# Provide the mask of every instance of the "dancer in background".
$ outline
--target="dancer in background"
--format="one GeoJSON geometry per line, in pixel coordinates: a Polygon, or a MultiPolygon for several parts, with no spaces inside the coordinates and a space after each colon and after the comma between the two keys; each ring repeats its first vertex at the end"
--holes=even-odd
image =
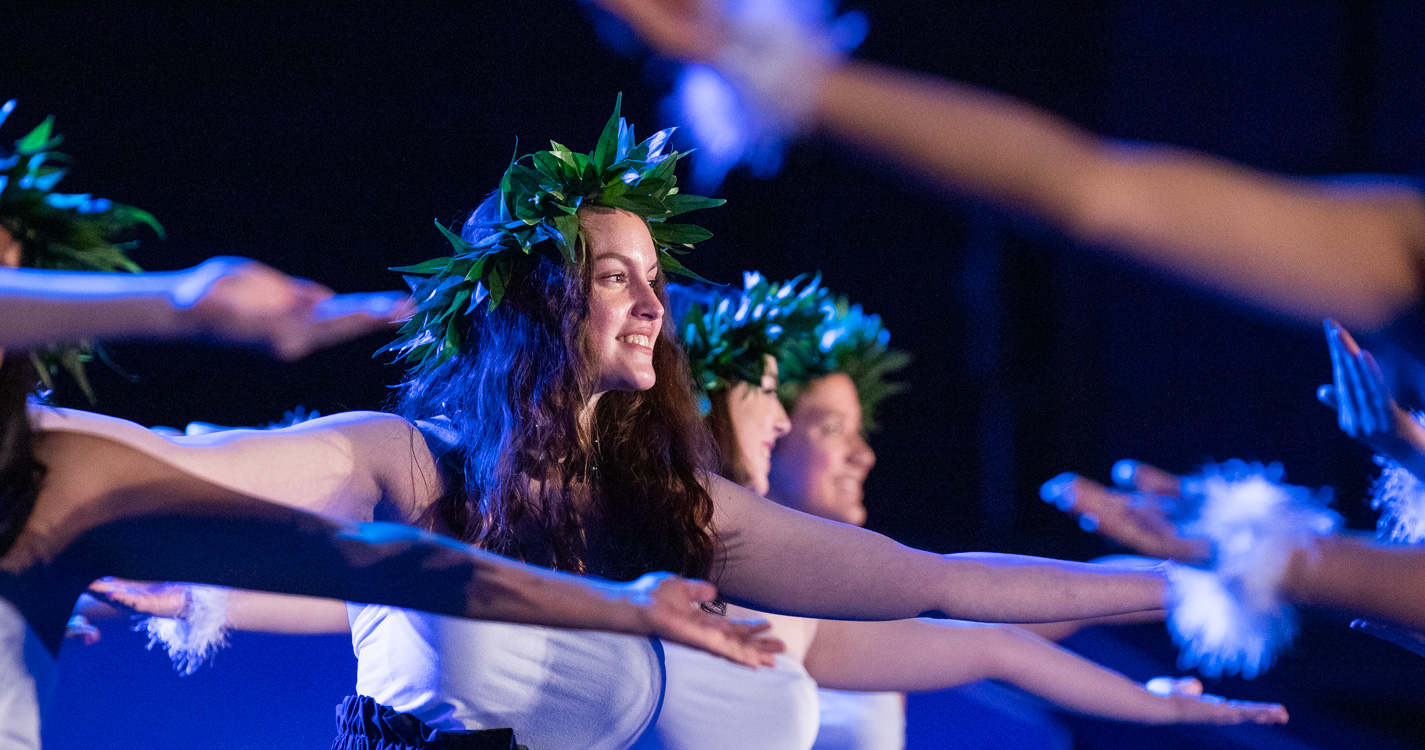
{"type": "Polygon", "coordinates": [[[1425,349],[1417,305],[1425,288],[1420,271],[1425,245],[1425,196],[1417,185],[1393,178],[1363,178],[1340,181],[1292,178],[1250,169],[1204,154],[1161,145],[1117,142],[1100,138],[1036,107],[982,89],[844,58],[855,24],[832,23],[826,2],[723,3],[716,0],[599,0],[599,4],[627,20],[654,49],[669,57],[704,66],[698,81],[715,72],[719,96],[700,96],[709,106],[687,111],[684,119],[696,137],[702,122],[711,122],[704,145],[726,163],[773,149],[802,133],[815,131],[868,150],[960,192],[1002,204],[1048,222],[1081,243],[1102,247],[1279,315],[1313,324],[1328,316],[1365,331],[1381,331],[1400,321],[1395,337],[1421,357],[1425,349]]]}
{"type": "Polygon", "coordinates": [[[755,636],[759,630],[699,612],[693,606],[714,596],[710,585],[654,575],[633,584],[605,583],[539,570],[424,532],[394,525],[341,523],[258,499],[211,483],[93,428],[95,422],[122,433],[126,422],[87,413],[33,406],[27,402],[38,376],[34,365],[67,369],[83,384],[84,350],[61,343],[74,337],[106,336],[152,338],[204,337],[240,345],[258,344],[289,357],[386,324],[403,311],[399,296],[334,298],[330,292],[248,261],[222,258],[181,273],[123,276],[67,270],[12,270],[17,263],[51,269],[135,270],[114,238],[148,214],[99,199],[55,193],[54,143],[48,120],[0,159],[8,167],[0,179],[0,304],[7,314],[0,326],[0,342],[8,346],[57,342],[32,358],[0,346],[0,674],[0,743],[5,747],[38,748],[41,708],[53,680],[54,656],[74,602],[93,579],[107,575],[190,580],[428,608],[445,614],[660,635],[714,648],[730,657],[757,663],[774,644],[755,636]],[[333,317],[323,304],[349,310],[333,317]]]}
{"type": "MultiPolygon", "coordinates": [[[[1198,681],[1163,682],[1173,689],[1171,695],[1154,695],[1136,683],[1066,651],[1019,627],[938,620],[852,622],[771,615],[731,606],[736,615],[767,617],[788,648],[774,668],[751,675],[677,646],[667,648],[667,693],[653,732],[652,746],[682,750],[705,747],[790,748],[904,746],[904,702],[901,693],[855,694],[815,690],[818,685],[852,689],[937,690],[985,679],[1006,680],[1065,708],[1097,716],[1148,723],[1279,723],[1287,719],[1280,705],[1228,702],[1202,694],[1198,681]],[[835,702],[829,713],[817,709],[823,696],[835,702]]],[[[859,489],[875,458],[861,436],[864,425],[859,389],[872,404],[898,388],[883,377],[906,358],[890,349],[878,318],[831,296],[804,277],[779,285],[749,272],[741,290],[678,287],[670,294],[708,423],[713,432],[723,472],[784,505],[854,525],[865,521],[859,489]],[[777,396],[781,363],[793,379],[779,384],[790,394],[798,415],[789,420],[777,396]]]]}

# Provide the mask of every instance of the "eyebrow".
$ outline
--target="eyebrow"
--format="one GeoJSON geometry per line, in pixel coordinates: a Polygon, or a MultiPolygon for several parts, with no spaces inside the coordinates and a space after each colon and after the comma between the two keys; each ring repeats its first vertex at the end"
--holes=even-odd
{"type": "MultiPolygon", "coordinates": [[[[608,258],[613,258],[621,260],[631,267],[638,266],[633,258],[625,254],[615,251],[606,251],[594,257],[595,262],[608,258]]],[[[655,252],[655,260],[648,270],[654,272],[661,270],[661,265],[656,257],[656,250],[655,252]]]]}

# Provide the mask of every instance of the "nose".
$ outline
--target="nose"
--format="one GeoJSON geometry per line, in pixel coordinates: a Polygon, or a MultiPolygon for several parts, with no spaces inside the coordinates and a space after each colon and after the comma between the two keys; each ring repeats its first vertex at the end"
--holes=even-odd
{"type": "Polygon", "coordinates": [[[631,314],[641,319],[652,321],[660,320],[664,314],[664,308],[652,283],[644,281],[633,285],[634,302],[631,314]]]}
{"type": "Polygon", "coordinates": [[[775,404],[774,420],[772,426],[775,439],[779,440],[790,432],[791,425],[789,417],[780,400],[773,397],[775,404]]]}
{"type": "Polygon", "coordinates": [[[869,446],[861,436],[857,435],[855,438],[855,443],[848,458],[849,463],[864,471],[867,472],[876,464],[876,456],[873,449],[869,446]]]}

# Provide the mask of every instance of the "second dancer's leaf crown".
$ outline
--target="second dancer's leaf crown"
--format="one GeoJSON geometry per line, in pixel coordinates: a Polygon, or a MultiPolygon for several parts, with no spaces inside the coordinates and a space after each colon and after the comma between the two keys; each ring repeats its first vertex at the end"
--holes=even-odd
{"type": "Polygon", "coordinates": [[[760,384],[768,355],[779,362],[802,358],[792,353],[795,348],[816,346],[816,332],[831,311],[831,302],[818,277],[799,276],[789,281],[777,283],[770,282],[758,272],[745,272],[742,290],[701,285],[669,285],[669,298],[691,369],[701,411],[706,414],[710,407],[708,393],[732,387],[738,382],[760,384]]]}

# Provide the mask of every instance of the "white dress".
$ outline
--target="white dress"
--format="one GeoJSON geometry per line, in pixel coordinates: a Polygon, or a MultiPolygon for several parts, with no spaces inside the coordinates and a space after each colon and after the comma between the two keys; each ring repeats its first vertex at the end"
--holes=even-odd
{"type": "Polygon", "coordinates": [[[893,692],[855,692],[821,689],[818,693],[820,708],[820,728],[813,750],[904,750],[906,739],[905,695],[893,692]]]}
{"type": "Polygon", "coordinates": [[[0,597],[0,750],[39,750],[42,707],[53,689],[56,677],[56,662],[34,634],[16,607],[0,597]]]}
{"type": "Polygon", "coordinates": [[[518,742],[534,750],[614,750],[633,746],[654,722],[664,693],[663,647],[655,638],[462,620],[384,606],[348,604],[348,612],[358,664],[357,692],[397,711],[412,714],[436,730],[513,728],[518,742]]]}
{"type": "Polygon", "coordinates": [[[672,644],[666,644],[667,686],[663,707],[647,743],[639,746],[664,750],[720,750],[726,748],[741,750],[808,750],[816,736],[818,718],[816,685],[798,660],[779,654],[775,667],[750,670],[705,653],[672,644]]]}

